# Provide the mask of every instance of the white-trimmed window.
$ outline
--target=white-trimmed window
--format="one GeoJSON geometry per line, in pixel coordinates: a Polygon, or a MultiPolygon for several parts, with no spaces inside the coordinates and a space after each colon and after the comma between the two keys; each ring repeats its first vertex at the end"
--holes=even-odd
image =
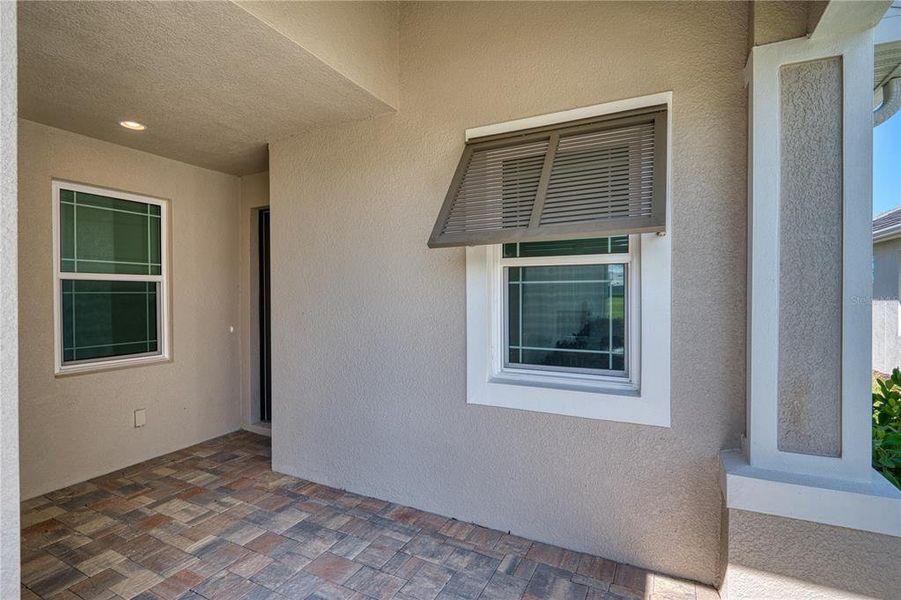
{"type": "Polygon", "coordinates": [[[640,315],[638,279],[640,237],[635,235],[580,239],[551,241],[503,243],[494,276],[501,278],[503,289],[500,318],[503,322],[503,345],[505,349],[499,372],[506,376],[567,385],[614,383],[628,385],[636,382],[639,368],[638,349],[640,315]]]}
{"type": "Polygon", "coordinates": [[[467,337],[467,403],[667,427],[670,423],[671,329],[671,238],[669,228],[671,93],[661,94],[467,130],[467,148],[429,243],[434,247],[466,244],[467,337]],[[630,146],[620,165],[607,150],[583,156],[585,147],[593,149],[600,143],[570,123],[594,123],[597,116],[607,138],[619,144],[615,127],[634,127],[634,119],[646,118],[646,109],[655,111],[654,134],[630,146]],[[526,165],[511,175],[509,161],[536,151],[530,145],[549,133],[548,150],[542,146],[543,164],[526,165]],[[547,220],[572,211],[581,221],[561,227],[547,225],[547,220]],[[583,135],[580,147],[562,145],[568,131],[583,135]],[[554,187],[558,169],[571,178],[570,188],[554,187]],[[553,202],[564,193],[569,206],[559,210],[553,202]],[[515,176],[519,178],[516,189],[507,183],[515,176]],[[646,212],[633,218],[635,206],[646,212]]]}
{"type": "Polygon", "coordinates": [[[55,373],[61,374],[169,360],[168,322],[168,215],[166,200],[60,181],[52,182],[54,260],[55,373]]]}

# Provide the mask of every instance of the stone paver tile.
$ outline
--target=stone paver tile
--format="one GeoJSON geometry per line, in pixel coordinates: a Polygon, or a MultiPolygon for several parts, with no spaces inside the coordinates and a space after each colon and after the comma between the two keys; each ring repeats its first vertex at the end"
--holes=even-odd
{"type": "Polygon", "coordinates": [[[121,561],[126,560],[124,556],[113,550],[106,550],[75,565],[77,569],[89,577],[96,575],[101,572],[113,567],[121,561]]]}
{"type": "Polygon", "coordinates": [[[454,551],[454,547],[444,543],[446,538],[428,534],[419,534],[412,538],[403,548],[404,551],[420,558],[433,562],[442,562],[448,558],[454,551]]]}
{"type": "Polygon", "coordinates": [[[515,554],[507,554],[498,567],[498,572],[526,580],[527,581],[531,579],[539,563],[515,554]]]}
{"type": "Polygon", "coordinates": [[[251,551],[241,546],[220,538],[214,538],[214,540],[193,553],[199,558],[201,562],[191,567],[194,571],[208,576],[216,573],[234,563],[250,553],[251,551]]]}
{"type": "Polygon", "coordinates": [[[381,600],[389,600],[406,584],[406,580],[364,566],[345,582],[345,586],[350,589],[357,591],[367,596],[381,600]]]}
{"type": "Polygon", "coordinates": [[[61,592],[78,583],[86,579],[85,575],[76,569],[67,565],[61,569],[55,569],[31,583],[27,585],[31,590],[40,596],[49,596],[61,592]]]}
{"type": "Polygon", "coordinates": [[[241,600],[257,589],[258,585],[244,578],[230,572],[224,571],[198,585],[194,586],[192,590],[207,598],[218,600],[241,600]]]}
{"type": "Polygon", "coordinates": [[[572,576],[571,580],[575,583],[587,586],[592,590],[607,591],[611,585],[610,581],[597,580],[586,576],[576,574],[572,576]]]}
{"type": "Polygon", "coordinates": [[[459,572],[454,574],[444,587],[439,595],[448,599],[453,598],[460,600],[473,600],[477,599],[488,584],[489,578],[478,577],[459,572]]]}
{"type": "Polygon", "coordinates": [[[376,498],[366,497],[361,500],[354,508],[360,511],[371,513],[376,513],[384,509],[388,504],[387,502],[376,498]]]}
{"type": "Polygon", "coordinates": [[[513,554],[521,556],[526,556],[533,543],[531,540],[510,534],[504,534],[494,547],[495,551],[504,554],[513,554]]]}
{"type": "Polygon", "coordinates": [[[470,534],[465,539],[477,547],[490,549],[494,547],[503,536],[503,532],[478,526],[476,526],[470,534]]]}
{"type": "MultiPolygon", "coordinates": [[[[369,540],[351,535],[348,535],[340,540],[328,550],[330,553],[349,559],[354,559],[360,555],[371,543],[369,540]]],[[[392,556],[394,551],[392,550],[392,556]]]]}
{"type": "Polygon", "coordinates": [[[614,578],[617,564],[613,561],[608,560],[600,557],[583,554],[576,570],[577,574],[596,580],[603,581],[612,582],[614,578]]]}
{"type": "Polygon", "coordinates": [[[51,574],[62,572],[69,566],[66,563],[55,557],[44,552],[38,552],[36,555],[26,559],[24,555],[20,575],[22,583],[29,587],[41,579],[51,574]]]}
{"type": "Polygon", "coordinates": [[[171,546],[165,548],[147,557],[136,561],[147,569],[159,574],[165,578],[185,569],[198,562],[198,558],[181,550],[171,546]]]}
{"type": "Polygon", "coordinates": [[[149,589],[161,582],[163,578],[155,573],[141,567],[137,563],[127,560],[117,564],[114,569],[126,578],[110,586],[110,589],[119,596],[128,600],[149,589]]]}
{"type": "Polygon", "coordinates": [[[282,545],[289,541],[289,539],[277,534],[269,532],[265,532],[253,540],[244,544],[244,547],[255,552],[269,556],[271,556],[273,551],[282,545]]]}
{"type": "Polygon", "coordinates": [[[25,528],[53,518],[66,512],[65,509],[51,505],[37,510],[27,511],[23,512],[20,517],[20,521],[21,527],[25,528]]]}
{"type": "Polygon", "coordinates": [[[309,596],[307,600],[351,600],[355,598],[360,598],[365,599],[366,597],[345,587],[329,582],[324,582],[309,596]]]}
{"type": "Polygon", "coordinates": [[[305,521],[319,525],[328,529],[336,530],[350,521],[353,517],[342,511],[328,507],[306,518],[305,521]]]}
{"type": "Polygon", "coordinates": [[[109,600],[114,598],[115,594],[109,588],[113,585],[125,579],[123,575],[111,569],[109,569],[67,588],[83,600],[109,600]]]}
{"type": "Polygon", "coordinates": [[[501,573],[495,573],[490,580],[480,596],[481,600],[519,600],[522,596],[529,582],[526,580],[501,573]]]}
{"type": "Polygon", "coordinates": [[[144,534],[134,539],[126,541],[114,547],[118,552],[124,556],[136,562],[146,558],[170,546],[149,534],[144,534]]]}
{"type": "Polygon", "coordinates": [[[46,552],[65,561],[67,556],[73,556],[70,552],[87,545],[95,541],[91,538],[80,534],[72,534],[61,539],[57,542],[44,547],[46,552]]]}
{"type": "Polygon", "coordinates": [[[40,600],[40,597],[30,590],[23,585],[22,584],[20,592],[20,600],[40,600]]]}
{"type": "Polygon", "coordinates": [[[382,544],[376,541],[371,543],[361,552],[354,557],[354,561],[376,569],[381,569],[387,565],[391,559],[397,555],[397,550],[392,546],[382,544]]]}
{"type": "Polygon", "coordinates": [[[572,582],[570,573],[559,569],[551,568],[545,565],[539,565],[536,570],[525,591],[524,598],[531,600],[541,599],[562,600],[584,600],[587,594],[588,586],[572,582]]]}
{"type": "Polygon", "coordinates": [[[222,532],[219,536],[240,545],[243,545],[255,539],[267,531],[249,523],[241,522],[237,522],[222,532]]]}
{"type": "MultiPolygon", "coordinates": [[[[63,590],[47,597],[47,600],[83,600],[72,592],[68,590],[63,590]]],[[[152,600],[158,600],[157,598],[152,600]]]]}
{"type": "Polygon", "coordinates": [[[345,583],[349,578],[362,568],[359,564],[339,556],[326,552],[314,560],[304,568],[305,571],[320,578],[340,585],[345,583]]]}
{"type": "Polygon", "coordinates": [[[537,562],[543,563],[551,566],[558,567],[562,561],[564,549],[554,546],[538,542],[534,542],[526,555],[526,557],[537,562]]]}
{"type": "Polygon", "coordinates": [[[199,584],[205,580],[202,576],[189,570],[185,569],[174,574],[151,588],[149,590],[165,600],[176,600],[194,586],[199,584]]]}
{"type": "Polygon", "coordinates": [[[270,590],[275,590],[298,573],[299,569],[294,569],[293,567],[281,562],[273,562],[250,577],[250,580],[270,590]]]}
{"type": "Polygon", "coordinates": [[[613,582],[615,585],[641,592],[650,591],[650,585],[652,576],[650,572],[640,568],[625,564],[618,564],[616,570],[613,582]]]}
{"type": "Polygon", "coordinates": [[[294,598],[298,599],[305,598],[312,594],[321,586],[326,582],[312,574],[302,571],[291,577],[278,587],[275,591],[288,598],[294,598]]]}
{"type": "Polygon", "coordinates": [[[249,578],[270,564],[274,562],[273,558],[257,553],[251,553],[230,566],[229,571],[245,578],[249,578]]]}
{"type": "Polygon", "coordinates": [[[433,600],[440,592],[453,575],[453,571],[444,567],[429,562],[425,562],[419,568],[406,585],[401,590],[402,593],[418,600],[433,600]]]}
{"type": "Polygon", "coordinates": [[[284,532],[283,535],[299,542],[296,551],[312,559],[316,558],[328,550],[335,544],[343,538],[346,534],[324,528],[314,524],[303,521],[293,526],[284,532]]]}
{"type": "Polygon", "coordinates": [[[294,501],[290,498],[280,494],[268,494],[251,503],[267,511],[273,512],[286,507],[294,501]]]}

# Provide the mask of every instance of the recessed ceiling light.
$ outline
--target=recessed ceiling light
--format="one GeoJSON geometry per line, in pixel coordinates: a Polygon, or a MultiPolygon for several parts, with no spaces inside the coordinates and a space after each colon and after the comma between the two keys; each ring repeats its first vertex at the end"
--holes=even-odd
{"type": "Polygon", "coordinates": [[[146,129],[146,127],[144,124],[134,121],[126,120],[119,122],[120,126],[132,130],[138,131],[142,131],[146,129]]]}

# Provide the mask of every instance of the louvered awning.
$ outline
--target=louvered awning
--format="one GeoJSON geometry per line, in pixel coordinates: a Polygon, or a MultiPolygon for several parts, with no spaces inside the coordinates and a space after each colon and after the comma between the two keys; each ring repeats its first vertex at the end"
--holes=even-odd
{"type": "Polygon", "coordinates": [[[666,106],[482,138],[467,143],[428,244],[432,247],[496,244],[510,242],[665,231],[666,217],[665,183],[666,177],[666,106]]]}

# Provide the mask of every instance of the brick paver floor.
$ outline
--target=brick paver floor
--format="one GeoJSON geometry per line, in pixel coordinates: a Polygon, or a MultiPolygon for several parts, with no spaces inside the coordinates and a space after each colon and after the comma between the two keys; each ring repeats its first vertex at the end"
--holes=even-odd
{"type": "Polygon", "coordinates": [[[22,507],[22,598],[64,600],[202,600],[308,599],[313,600],[614,600],[622,598],[651,598],[655,600],[704,600],[718,597],[714,589],[617,563],[369,497],[362,496],[272,472],[269,438],[239,431],[23,502],[22,507]]]}

